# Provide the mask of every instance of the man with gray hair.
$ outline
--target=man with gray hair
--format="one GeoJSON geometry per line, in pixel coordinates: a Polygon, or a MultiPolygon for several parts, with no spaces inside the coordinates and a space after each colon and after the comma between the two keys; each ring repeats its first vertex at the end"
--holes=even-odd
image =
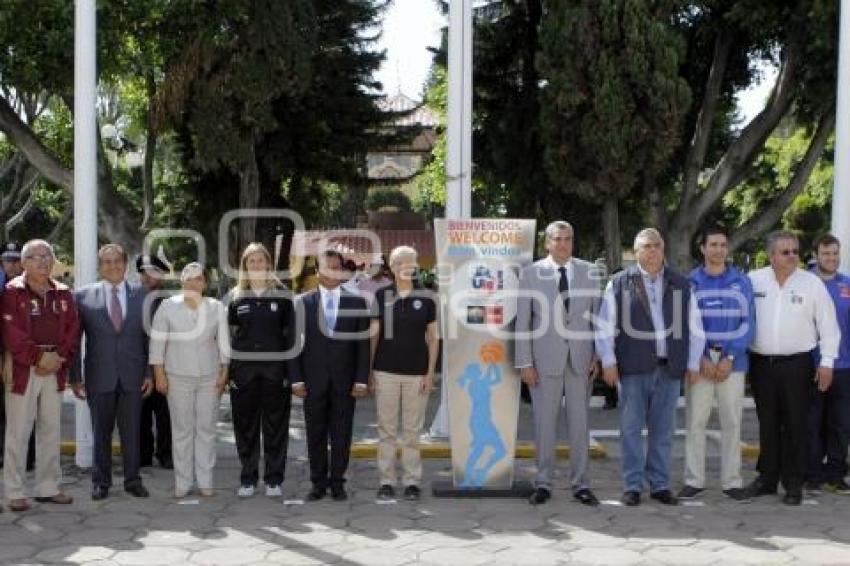
{"type": "Polygon", "coordinates": [[[7,418],[3,480],[5,495],[12,511],[24,511],[30,508],[25,493],[25,478],[24,463],[28,440],[35,424],[37,456],[35,472],[35,500],[42,503],[69,504],[74,500],[59,489],[60,467],[59,463],[61,399],[69,366],[76,356],[79,336],[78,312],[73,297],[68,287],[49,277],[56,258],[52,246],[44,240],[31,240],[24,245],[22,251],[23,274],[8,282],[0,304],[3,322],[2,332],[3,344],[11,366],[11,375],[6,375],[5,397],[7,418]]]}
{"type": "Polygon", "coordinates": [[[604,380],[609,385],[621,384],[621,433],[624,485],[623,504],[630,506],[639,505],[644,482],[649,482],[650,497],[666,505],[677,505],[677,499],[672,495],[669,468],[673,433],[675,429],[675,413],[683,376],[698,372],[705,342],[702,330],[701,316],[687,278],[664,265],[664,242],[659,232],[651,227],[637,233],[634,243],[637,264],[615,275],[608,284],[600,311],[596,345],[602,363],[604,380]],[[648,433],[648,447],[645,455],[642,437],[644,425],[648,433]]]}
{"type": "Polygon", "coordinates": [[[551,472],[553,468],[557,425],[564,398],[570,438],[570,482],[574,498],[583,504],[594,506],[600,502],[590,489],[587,472],[589,439],[588,404],[592,380],[598,373],[593,341],[592,314],[596,311],[599,287],[592,264],[573,257],[573,229],[567,222],[555,221],[546,228],[547,257],[523,268],[520,279],[520,295],[517,302],[515,366],[531,394],[534,414],[537,474],[534,492],[529,499],[532,504],[544,504],[551,496],[551,472]]]}
{"type": "Polygon", "coordinates": [[[825,392],[831,385],[834,361],[838,354],[840,334],[833,302],[824,283],[814,274],[799,268],[799,240],[793,232],[779,231],[771,234],[766,241],[771,265],[749,273],[753,288],[756,316],[754,339],[751,347],[750,374],[759,423],[760,453],[757,468],[760,474],[747,489],[751,497],[777,493],[777,484],[781,481],[785,490],[784,504],[800,506],[807,459],[807,444],[806,440],[809,402],[815,391],[825,392]],[[815,369],[812,353],[819,346],[820,365],[815,369]]]}

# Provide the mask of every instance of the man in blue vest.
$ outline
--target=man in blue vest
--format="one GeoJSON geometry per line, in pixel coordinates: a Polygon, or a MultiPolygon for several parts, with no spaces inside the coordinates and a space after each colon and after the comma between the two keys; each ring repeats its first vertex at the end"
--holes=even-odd
{"type": "Polygon", "coordinates": [[[838,271],[840,256],[840,242],[834,235],[826,234],[815,241],[816,264],[812,270],[824,283],[835,305],[837,319],[841,332],[838,354],[834,361],[832,385],[824,392],[812,385],[811,390],[812,401],[809,410],[808,450],[809,454],[806,476],[806,491],[817,493],[821,488],[843,495],[850,495],[850,488],[844,479],[848,473],[847,459],[848,441],[850,437],[850,277],[838,271]]]}
{"type": "Polygon", "coordinates": [[[664,265],[664,242],[659,232],[651,227],[638,232],[634,242],[634,251],[638,263],[613,276],[607,287],[600,311],[596,341],[597,352],[602,361],[603,378],[608,385],[620,384],[621,418],[621,434],[624,486],[623,503],[628,506],[639,506],[644,483],[649,484],[651,498],[665,505],[676,505],[678,501],[672,493],[669,468],[676,407],[683,377],[698,372],[705,342],[699,310],[691,292],[688,279],[664,265]],[[648,446],[645,454],[641,435],[645,425],[648,432],[648,446]]]}

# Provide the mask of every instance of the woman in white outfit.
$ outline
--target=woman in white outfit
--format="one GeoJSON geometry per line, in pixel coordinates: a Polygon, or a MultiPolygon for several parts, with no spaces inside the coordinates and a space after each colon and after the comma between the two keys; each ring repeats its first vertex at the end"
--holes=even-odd
{"type": "Polygon", "coordinates": [[[197,263],[190,263],[181,272],[182,292],[162,302],[153,319],[149,360],[154,369],[157,390],[167,396],[172,425],[173,458],[175,477],[175,496],[179,498],[187,495],[195,483],[201,496],[208,497],[213,495],[213,469],[215,462],[215,437],[220,397],[227,382],[229,339],[225,308],[218,300],[202,296],[206,283],[203,266],[197,263]]]}

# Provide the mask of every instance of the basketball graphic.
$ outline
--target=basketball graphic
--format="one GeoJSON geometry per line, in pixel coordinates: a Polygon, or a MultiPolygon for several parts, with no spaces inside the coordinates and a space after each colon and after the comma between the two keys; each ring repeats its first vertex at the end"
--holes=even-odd
{"type": "Polygon", "coordinates": [[[479,352],[479,359],[481,363],[486,365],[503,363],[506,359],[505,354],[505,347],[501,342],[495,341],[489,341],[481,345],[479,352]]]}

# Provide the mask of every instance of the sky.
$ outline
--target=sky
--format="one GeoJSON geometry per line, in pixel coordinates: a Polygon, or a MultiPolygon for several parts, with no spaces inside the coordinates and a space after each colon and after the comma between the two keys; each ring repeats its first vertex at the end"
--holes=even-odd
{"type": "MultiPolygon", "coordinates": [[[[384,17],[383,32],[379,47],[387,50],[387,58],[377,74],[377,78],[383,84],[384,94],[395,95],[400,91],[412,99],[421,100],[424,86],[432,63],[432,55],[427,47],[438,47],[440,39],[440,28],[445,25],[445,18],[440,14],[435,0],[393,0],[384,17]]],[[[738,101],[745,125],[762,109],[776,78],[776,70],[772,68],[763,68],[763,81],[738,95],[738,101]]]]}

